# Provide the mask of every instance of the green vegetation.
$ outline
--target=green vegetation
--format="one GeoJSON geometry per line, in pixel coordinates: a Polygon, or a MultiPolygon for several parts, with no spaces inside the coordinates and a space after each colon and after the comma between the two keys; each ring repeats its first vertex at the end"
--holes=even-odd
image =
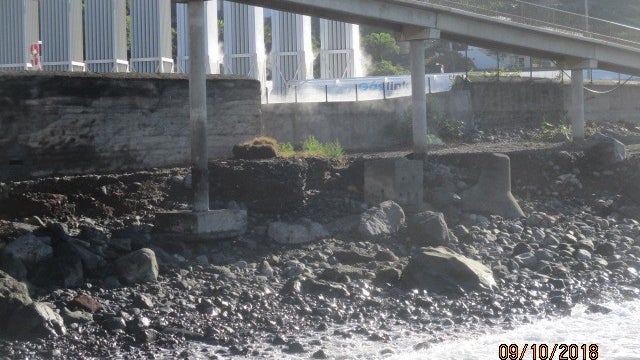
{"type": "Polygon", "coordinates": [[[291,143],[278,143],[273,138],[263,137],[257,138],[248,143],[253,145],[262,144],[268,144],[274,146],[279,157],[304,157],[302,158],[315,157],[342,160],[345,154],[343,149],[339,142],[322,143],[313,136],[309,136],[303,143],[300,151],[296,151],[294,147],[291,143]]]}
{"type": "Polygon", "coordinates": [[[379,62],[374,62],[369,69],[368,74],[370,76],[385,76],[402,75],[407,74],[410,72],[401,65],[394,64],[387,60],[383,60],[379,62]]]}
{"type": "Polygon", "coordinates": [[[384,32],[370,33],[364,37],[364,46],[366,50],[372,57],[376,61],[381,61],[389,59],[390,56],[397,55],[400,49],[396,42],[395,38],[389,33],[384,32]]]}
{"type": "Polygon", "coordinates": [[[547,142],[554,142],[560,139],[564,139],[568,137],[570,133],[570,129],[567,125],[563,124],[559,124],[555,125],[545,121],[543,121],[539,133],[540,140],[547,142]]]}

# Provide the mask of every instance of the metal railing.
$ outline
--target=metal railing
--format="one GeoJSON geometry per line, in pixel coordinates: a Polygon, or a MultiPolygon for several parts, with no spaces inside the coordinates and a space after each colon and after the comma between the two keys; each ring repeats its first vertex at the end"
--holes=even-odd
{"type": "Polygon", "coordinates": [[[561,10],[517,0],[413,0],[412,2],[438,6],[470,12],[476,14],[497,18],[498,20],[507,21],[539,27],[566,33],[573,36],[581,36],[627,46],[640,48],[640,28],[630,26],[561,10]]]}

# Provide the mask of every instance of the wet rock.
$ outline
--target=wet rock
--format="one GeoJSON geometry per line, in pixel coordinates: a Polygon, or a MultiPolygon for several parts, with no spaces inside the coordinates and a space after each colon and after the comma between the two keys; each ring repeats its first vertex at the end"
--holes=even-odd
{"type": "Polygon", "coordinates": [[[299,342],[298,341],[294,341],[294,342],[289,343],[287,348],[287,352],[294,354],[300,353],[304,353],[307,351],[306,350],[303,345],[299,342]]]}
{"type": "Polygon", "coordinates": [[[101,323],[101,325],[107,330],[112,332],[123,331],[126,329],[126,322],[124,318],[117,316],[111,316],[104,319],[101,323]]]}
{"type": "Polygon", "coordinates": [[[49,258],[53,257],[53,247],[50,245],[51,239],[47,237],[37,237],[32,234],[27,234],[18,238],[5,247],[3,251],[5,254],[19,260],[28,266],[49,258]]]}
{"type": "Polygon", "coordinates": [[[157,280],[159,268],[156,260],[155,253],[150,249],[144,248],[139,250],[135,251],[116,260],[115,265],[117,271],[121,279],[125,282],[131,284],[143,282],[152,282],[157,280]]]}
{"type": "Polygon", "coordinates": [[[77,296],[72,300],[70,304],[75,307],[90,313],[95,313],[99,311],[103,308],[102,304],[91,296],[84,294],[82,294],[77,296]]]}
{"type": "Polygon", "coordinates": [[[411,215],[407,221],[407,226],[409,235],[414,242],[428,246],[433,246],[448,245],[450,241],[448,228],[443,213],[427,211],[411,215]]]}
{"type": "Polygon", "coordinates": [[[273,222],[269,225],[268,232],[269,238],[275,242],[281,244],[292,245],[303,244],[313,242],[330,236],[327,230],[320,224],[307,219],[303,219],[298,223],[273,222]]]}
{"type": "Polygon", "coordinates": [[[612,310],[611,309],[601,305],[597,304],[591,304],[587,307],[586,312],[589,313],[593,313],[608,314],[612,312],[612,310]]]}
{"type": "Polygon", "coordinates": [[[527,243],[521,242],[515,245],[512,251],[512,256],[517,256],[526,253],[530,252],[532,250],[530,246],[527,243]]]}
{"type": "Polygon", "coordinates": [[[492,271],[487,267],[479,262],[455,253],[450,249],[443,247],[438,247],[434,248],[425,248],[411,258],[407,266],[402,273],[402,281],[405,286],[412,288],[419,288],[430,289],[441,292],[446,291],[454,291],[459,287],[469,290],[486,289],[492,289],[497,287],[492,271]]]}
{"type": "Polygon", "coordinates": [[[396,233],[405,223],[405,215],[403,209],[396,203],[392,201],[385,201],[377,206],[369,209],[361,215],[358,227],[358,231],[360,235],[366,238],[376,237],[382,235],[388,235],[396,233]]]}
{"type": "Polygon", "coordinates": [[[273,269],[267,260],[263,260],[265,261],[262,261],[259,267],[259,273],[264,276],[268,278],[270,278],[274,276],[274,271],[273,269]]]}

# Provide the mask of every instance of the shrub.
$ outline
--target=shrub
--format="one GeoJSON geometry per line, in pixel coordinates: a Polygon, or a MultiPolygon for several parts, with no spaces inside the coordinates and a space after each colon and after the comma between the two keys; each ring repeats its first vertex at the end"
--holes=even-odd
{"type": "Polygon", "coordinates": [[[278,156],[285,157],[289,157],[297,155],[292,144],[290,143],[278,143],[277,151],[278,155],[278,156]]]}
{"type": "Polygon", "coordinates": [[[344,151],[341,145],[337,141],[332,143],[322,143],[313,136],[309,136],[302,145],[302,150],[300,155],[304,157],[317,157],[337,159],[341,160],[344,156],[344,151]]]}

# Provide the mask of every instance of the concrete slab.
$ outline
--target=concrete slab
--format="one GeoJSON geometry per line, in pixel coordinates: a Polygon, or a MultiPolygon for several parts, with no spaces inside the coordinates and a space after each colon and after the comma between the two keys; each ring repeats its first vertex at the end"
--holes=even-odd
{"type": "Polygon", "coordinates": [[[169,212],[165,212],[156,214],[156,228],[158,232],[189,236],[195,236],[210,240],[236,237],[245,233],[247,228],[247,210],[232,210],[224,209],[222,210],[213,210],[202,212],[181,211],[169,212]]]}
{"type": "Polygon", "coordinates": [[[403,158],[397,158],[393,159],[378,159],[365,162],[364,183],[364,192],[365,202],[372,206],[388,200],[392,200],[402,206],[405,211],[410,212],[415,212],[421,210],[423,206],[423,162],[419,160],[410,160],[403,158]]]}

